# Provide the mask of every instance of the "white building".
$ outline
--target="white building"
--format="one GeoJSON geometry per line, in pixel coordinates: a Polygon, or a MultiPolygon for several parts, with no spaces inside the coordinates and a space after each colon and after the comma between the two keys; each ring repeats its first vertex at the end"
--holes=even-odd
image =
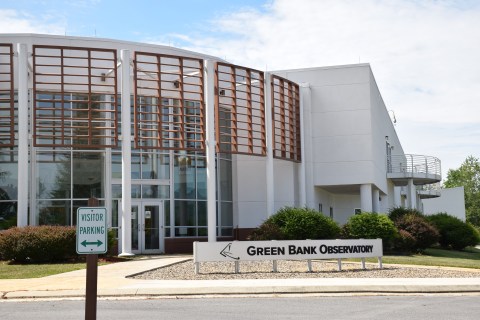
{"type": "Polygon", "coordinates": [[[441,181],[440,161],[434,157],[405,154],[368,64],[264,72],[230,64],[218,58],[170,47],[101,39],[25,34],[0,34],[0,218],[0,229],[12,224],[20,225],[56,224],[75,225],[77,207],[86,206],[89,198],[96,197],[109,213],[109,226],[118,232],[120,250],[123,254],[191,251],[193,240],[241,239],[282,206],[308,206],[319,210],[342,224],[357,211],[387,212],[389,208],[402,205],[417,208],[422,197],[439,195],[417,191],[417,187],[441,181]]]}

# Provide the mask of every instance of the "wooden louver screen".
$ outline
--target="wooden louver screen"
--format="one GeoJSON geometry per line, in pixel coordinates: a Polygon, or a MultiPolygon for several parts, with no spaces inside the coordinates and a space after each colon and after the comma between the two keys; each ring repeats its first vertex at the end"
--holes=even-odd
{"type": "Polygon", "coordinates": [[[204,93],[203,68],[203,60],[199,59],[150,53],[136,52],[134,64],[135,90],[134,125],[135,147],[142,149],[164,149],[201,151],[205,150],[204,93]]]}
{"type": "Polygon", "coordinates": [[[295,83],[272,74],[271,82],[272,90],[273,144],[273,154],[275,158],[289,160],[297,162],[301,161],[300,103],[299,100],[299,86],[295,83]]]}
{"type": "Polygon", "coordinates": [[[117,145],[118,130],[117,111],[117,59],[115,50],[91,48],[33,45],[33,65],[34,133],[34,146],[94,148],[113,147],[117,145]]]}
{"type": "Polygon", "coordinates": [[[217,63],[216,68],[216,86],[215,90],[216,96],[216,120],[217,152],[257,155],[266,156],[265,110],[264,93],[264,73],[260,71],[223,63],[217,63]]]}
{"type": "Polygon", "coordinates": [[[5,147],[14,147],[14,91],[13,68],[13,48],[11,44],[0,44],[0,148],[5,147]]]}

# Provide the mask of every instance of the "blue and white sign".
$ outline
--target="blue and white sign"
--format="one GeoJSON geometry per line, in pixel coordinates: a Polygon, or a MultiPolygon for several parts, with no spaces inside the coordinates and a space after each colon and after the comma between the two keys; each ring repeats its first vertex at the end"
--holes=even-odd
{"type": "Polygon", "coordinates": [[[77,209],[76,246],[76,250],[78,254],[103,254],[107,252],[107,212],[105,207],[83,207],[77,209]]]}

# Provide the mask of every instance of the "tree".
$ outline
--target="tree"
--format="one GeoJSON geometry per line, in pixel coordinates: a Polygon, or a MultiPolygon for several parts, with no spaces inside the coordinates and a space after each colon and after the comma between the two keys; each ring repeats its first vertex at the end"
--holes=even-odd
{"type": "Polygon", "coordinates": [[[467,221],[480,228],[480,163],[479,159],[469,155],[458,169],[450,169],[447,174],[447,178],[444,184],[444,187],[448,188],[464,186],[465,200],[466,217],[467,221]]]}

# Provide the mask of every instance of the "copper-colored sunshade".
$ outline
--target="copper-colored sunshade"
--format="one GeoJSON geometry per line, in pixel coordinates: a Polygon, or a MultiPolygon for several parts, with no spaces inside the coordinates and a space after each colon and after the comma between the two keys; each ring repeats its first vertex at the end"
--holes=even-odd
{"type": "Polygon", "coordinates": [[[113,147],[117,145],[118,134],[117,107],[117,63],[116,50],[76,47],[33,45],[33,93],[34,123],[33,140],[35,146],[64,147],[93,148],[113,147]]]}
{"type": "Polygon", "coordinates": [[[272,104],[272,109],[273,149],[274,158],[290,160],[297,162],[301,162],[301,140],[299,90],[298,84],[273,74],[271,78],[272,104]]]}
{"type": "Polygon", "coordinates": [[[217,152],[257,155],[266,156],[265,110],[264,93],[264,73],[260,71],[224,63],[216,63],[215,95],[217,152]]]}
{"type": "Polygon", "coordinates": [[[146,149],[164,149],[198,151],[205,151],[204,95],[203,60],[195,58],[140,52],[135,52],[134,71],[135,94],[134,119],[135,148],[146,149]]]}
{"type": "Polygon", "coordinates": [[[0,148],[7,147],[14,147],[14,90],[13,57],[13,48],[12,44],[6,44],[0,43],[0,148]]]}

